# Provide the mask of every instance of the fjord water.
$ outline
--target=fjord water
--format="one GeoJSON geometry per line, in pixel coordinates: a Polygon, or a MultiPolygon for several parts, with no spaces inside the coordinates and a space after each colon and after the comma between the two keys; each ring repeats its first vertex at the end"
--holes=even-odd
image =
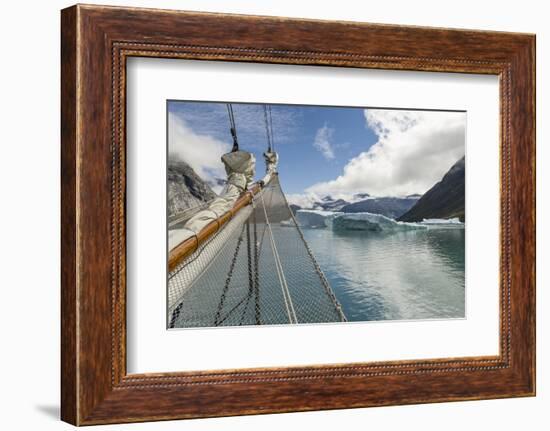
{"type": "Polygon", "coordinates": [[[303,228],[304,236],[329,282],[349,321],[465,318],[465,229],[427,229],[392,232],[340,231],[325,229],[303,228]]]}

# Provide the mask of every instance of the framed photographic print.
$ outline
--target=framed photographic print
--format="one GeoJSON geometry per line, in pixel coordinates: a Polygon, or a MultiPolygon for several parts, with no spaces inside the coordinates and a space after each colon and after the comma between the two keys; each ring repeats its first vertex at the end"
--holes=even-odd
{"type": "Polygon", "coordinates": [[[526,396],[535,395],[535,60],[533,35],[80,5],[62,11],[62,420],[80,425],[526,396]]]}
{"type": "Polygon", "coordinates": [[[428,319],[465,318],[465,158],[466,112],[457,112],[285,105],[172,101],[168,101],[168,328],[175,328],[428,319]],[[264,177],[253,183],[260,158],[264,158],[264,177]],[[214,221],[222,231],[215,235],[201,232],[214,221]],[[251,205],[235,206],[248,189],[251,205]],[[233,208],[232,218],[219,219],[233,208]],[[232,148],[222,137],[233,138],[232,148]]]}

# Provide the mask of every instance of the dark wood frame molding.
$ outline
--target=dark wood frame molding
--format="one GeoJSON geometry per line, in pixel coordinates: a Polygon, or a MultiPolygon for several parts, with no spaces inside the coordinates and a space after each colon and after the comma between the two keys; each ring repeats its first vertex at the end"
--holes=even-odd
{"type": "Polygon", "coordinates": [[[525,396],[535,395],[535,35],[340,22],[78,5],[62,11],[61,42],[62,55],[61,132],[62,246],[61,419],[76,425],[328,409],[525,396]],[[131,56],[335,66],[365,68],[492,74],[500,76],[501,170],[500,355],[493,357],[470,357],[429,360],[256,369],[128,375],[126,371],[125,272],[125,135],[126,59],[131,56]]]}

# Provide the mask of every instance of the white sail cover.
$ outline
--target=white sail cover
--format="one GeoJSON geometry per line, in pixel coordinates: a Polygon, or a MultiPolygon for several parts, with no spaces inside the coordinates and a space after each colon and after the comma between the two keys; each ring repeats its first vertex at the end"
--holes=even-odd
{"type": "Polygon", "coordinates": [[[263,184],[268,184],[272,177],[277,171],[278,157],[277,153],[273,152],[267,152],[263,154],[266,166],[266,174],[262,180],[263,184]]]}

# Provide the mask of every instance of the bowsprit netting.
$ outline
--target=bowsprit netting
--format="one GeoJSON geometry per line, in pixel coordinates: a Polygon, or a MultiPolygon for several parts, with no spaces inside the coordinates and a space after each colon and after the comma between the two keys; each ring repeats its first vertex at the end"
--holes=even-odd
{"type": "Polygon", "coordinates": [[[168,323],[170,328],[303,323],[338,322],[346,320],[340,305],[307,244],[282,191],[277,174],[273,176],[259,193],[255,195],[251,203],[237,212],[227,224],[172,270],[168,278],[168,323]]]}

